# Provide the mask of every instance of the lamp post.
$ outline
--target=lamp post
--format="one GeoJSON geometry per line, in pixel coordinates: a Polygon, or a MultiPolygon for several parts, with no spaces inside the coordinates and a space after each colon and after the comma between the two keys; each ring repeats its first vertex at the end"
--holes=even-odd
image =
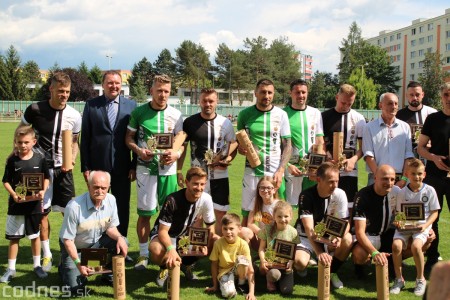
{"type": "Polygon", "coordinates": [[[231,79],[231,57],[230,55],[229,68],[229,81],[230,97],[230,105],[233,106],[232,92],[231,79]]]}
{"type": "Polygon", "coordinates": [[[108,59],[109,70],[111,70],[111,60],[113,57],[111,55],[107,54],[106,56],[108,59]]]}

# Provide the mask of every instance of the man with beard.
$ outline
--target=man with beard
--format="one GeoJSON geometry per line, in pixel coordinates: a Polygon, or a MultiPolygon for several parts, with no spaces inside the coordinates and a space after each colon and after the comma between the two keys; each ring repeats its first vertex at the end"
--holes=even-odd
{"type": "MultiPolygon", "coordinates": [[[[441,88],[441,96],[442,110],[429,116],[425,122],[419,139],[418,150],[418,154],[427,159],[425,183],[433,186],[436,191],[441,209],[443,206],[443,197],[446,196],[448,205],[450,201],[450,177],[448,177],[449,167],[449,149],[450,127],[450,83],[445,83],[441,88]],[[428,150],[427,145],[431,141],[431,146],[428,150]]],[[[438,261],[440,255],[438,251],[439,239],[438,221],[441,210],[439,210],[439,215],[432,227],[436,235],[436,239],[433,242],[427,253],[428,258],[425,267],[425,272],[429,272],[434,264],[438,261]]]]}
{"type": "Polygon", "coordinates": [[[213,89],[201,89],[200,104],[201,112],[193,115],[185,119],[183,123],[183,131],[187,133],[187,137],[184,151],[177,163],[177,167],[178,185],[183,187],[184,183],[182,172],[183,165],[186,154],[187,142],[190,141],[191,151],[191,167],[200,167],[208,173],[208,180],[204,191],[211,195],[214,202],[214,208],[216,219],[216,232],[221,236],[222,218],[230,208],[229,197],[229,185],[227,164],[235,157],[236,152],[229,153],[230,146],[236,143],[236,140],[233,125],[229,119],[215,112],[218,101],[218,93],[213,89]],[[208,151],[212,151],[215,156],[219,156],[220,161],[215,165],[208,165],[204,155],[208,151]]]}
{"type": "MultiPolygon", "coordinates": [[[[238,116],[237,126],[237,130],[241,130],[245,129],[256,151],[258,152],[261,164],[253,169],[247,160],[246,163],[243,180],[242,199],[242,226],[247,226],[249,212],[252,208],[249,207],[252,199],[255,197],[257,184],[261,177],[266,176],[272,176],[274,180],[276,189],[279,189],[279,196],[284,195],[284,183],[283,176],[292,151],[291,142],[291,134],[288,116],[285,111],[273,105],[272,102],[275,92],[274,83],[270,80],[266,79],[262,79],[257,82],[255,90],[256,104],[241,111],[238,116]]],[[[238,149],[240,154],[245,155],[246,152],[240,144],[238,149]]]]}
{"type": "MultiPolygon", "coordinates": [[[[407,91],[406,95],[408,100],[409,105],[398,111],[396,117],[401,120],[409,124],[412,128],[419,128],[419,133],[421,126],[416,125],[423,125],[428,115],[438,111],[431,107],[424,105],[422,101],[424,97],[424,93],[419,82],[411,81],[407,87],[407,91]]],[[[416,150],[418,139],[415,138],[416,134],[412,129],[412,135],[413,149],[416,150]]],[[[416,157],[418,156],[414,150],[416,157]]]]}

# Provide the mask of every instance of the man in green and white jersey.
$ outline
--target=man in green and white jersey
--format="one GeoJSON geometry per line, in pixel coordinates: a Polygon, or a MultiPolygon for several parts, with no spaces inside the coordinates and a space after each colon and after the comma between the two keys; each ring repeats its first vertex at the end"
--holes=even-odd
{"type": "Polygon", "coordinates": [[[152,101],[136,108],[131,114],[127,130],[126,139],[127,146],[138,155],[138,161],[136,171],[136,180],[138,196],[137,212],[138,214],[137,229],[137,233],[139,241],[140,253],[135,269],[141,270],[146,268],[148,261],[148,237],[150,233],[150,217],[157,213],[158,207],[162,205],[166,197],[177,190],[176,162],[184,148],[165,150],[163,154],[158,155],[154,155],[147,145],[147,141],[157,134],[168,133],[175,135],[182,130],[183,123],[182,116],[180,111],[168,105],[167,101],[170,94],[171,86],[171,79],[166,75],[158,75],[154,77],[153,84],[150,90],[152,97],[152,101]]]}
{"type": "Polygon", "coordinates": [[[319,110],[307,105],[308,89],[306,81],[299,79],[293,81],[290,85],[290,94],[292,103],[284,108],[288,116],[291,129],[291,133],[292,153],[285,173],[286,183],[286,199],[294,207],[298,207],[299,196],[302,190],[312,186],[316,183],[308,179],[308,177],[302,177],[302,173],[299,169],[299,160],[305,157],[311,150],[312,144],[324,144],[323,135],[323,127],[321,114],[319,110]]]}
{"type": "MultiPolygon", "coordinates": [[[[262,79],[258,81],[255,91],[256,104],[241,111],[238,116],[237,129],[240,130],[245,129],[256,151],[258,152],[262,164],[252,169],[246,160],[245,171],[243,180],[242,203],[241,207],[243,217],[242,224],[246,227],[249,211],[254,209],[248,206],[257,193],[256,188],[259,179],[264,176],[273,176],[275,183],[275,188],[279,190],[279,194],[283,196],[284,184],[283,178],[285,169],[291,153],[291,135],[289,123],[286,112],[272,104],[273,97],[275,92],[273,82],[267,79],[262,79]]],[[[245,150],[239,145],[239,153],[245,155],[245,150]]]]}

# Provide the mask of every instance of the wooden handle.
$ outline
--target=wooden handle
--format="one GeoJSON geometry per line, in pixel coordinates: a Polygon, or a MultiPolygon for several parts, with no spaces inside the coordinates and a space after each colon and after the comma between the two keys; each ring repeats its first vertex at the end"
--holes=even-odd
{"type": "Polygon", "coordinates": [[[119,256],[115,256],[112,258],[113,274],[113,283],[114,295],[114,299],[126,299],[126,291],[125,268],[125,260],[124,256],[120,255],[119,256]]]}
{"type": "Polygon", "coordinates": [[[376,279],[377,295],[377,299],[380,300],[385,300],[389,299],[389,279],[388,268],[387,264],[385,265],[376,264],[376,279]]]}
{"type": "Polygon", "coordinates": [[[236,132],[236,137],[238,141],[240,146],[242,146],[247,152],[246,156],[252,168],[255,168],[261,164],[258,153],[257,153],[252,144],[250,139],[247,134],[245,130],[240,130],[236,132]]]}
{"type": "Polygon", "coordinates": [[[178,261],[173,269],[169,269],[169,275],[167,285],[167,299],[170,300],[179,300],[180,298],[180,263],[179,265],[178,261]]]}
{"type": "Polygon", "coordinates": [[[73,168],[72,159],[72,131],[70,130],[63,130],[62,133],[62,167],[67,170],[69,170],[73,168]]]}
{"type": "Polygon", "coordinates": [[[326,300],[330,299],[330,266],[324,266],[322,262],[318,262],[318,299],[321,300],[326,300]]]}

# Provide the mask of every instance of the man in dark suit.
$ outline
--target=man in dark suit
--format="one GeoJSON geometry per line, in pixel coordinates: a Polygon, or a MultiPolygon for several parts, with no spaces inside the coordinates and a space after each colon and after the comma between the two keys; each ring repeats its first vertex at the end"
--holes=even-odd
{"type": "Polygon", "coordinates": [[[136,106],[136,102],[120,96],[122,82],[120,73],[113,71],[107,71],[103,76],[103,83],[104,95],[97,97],[86,102],[82,118],[81,153],[81,170],[86,181],[89,175],[90,171],[97,170],[105,171],[111,173],[111,192],[116,198],[120,225],[117,227],[122,236],[127,236],[129,221],[130,199],[130,191],[131,183],[135,178],[136,161],[132,157],[131,152],[125,143],[125,137],[130,114],[136,106]]]}

